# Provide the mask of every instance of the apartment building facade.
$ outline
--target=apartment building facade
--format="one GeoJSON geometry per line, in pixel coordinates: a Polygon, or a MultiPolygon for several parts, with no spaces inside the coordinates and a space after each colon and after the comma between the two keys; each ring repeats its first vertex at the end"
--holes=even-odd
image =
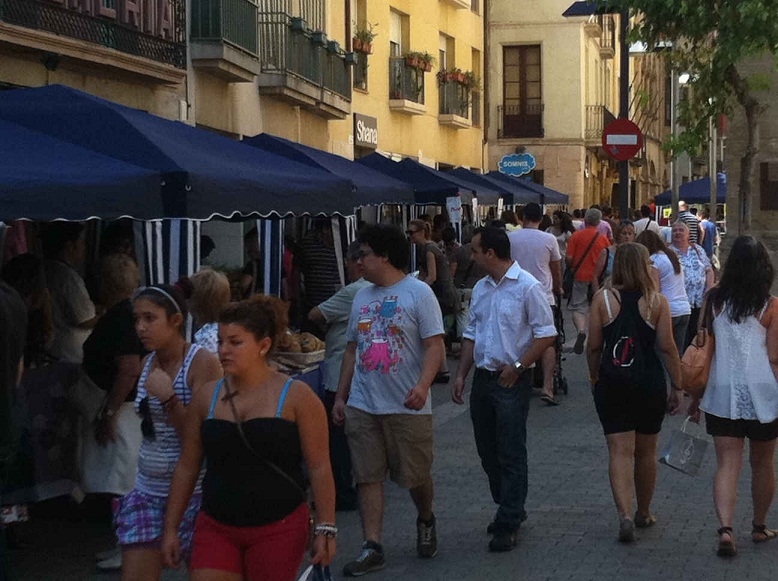
{"type": "MultiPolygon", "coordinates": [[[[618,207],[618,167],[601,146],[602,131],[619,113],[620,49],[618,16],[609,14],[569,18],[561,16],[571,3],[567,0],[524,0],[517,9],[515,1],[495,0],[491,5],[486,24],[488,99],[489,105],[487,115],[488,169],[495,169],[502,156],[520,152],[532,154],[536,165],[529,178],[570,195],[570,207],[586,207],[595,203],[618,207]]],[[[643,54],[631,57],[629,117],[644,131],[644,147],[630,163],[630,207],[636,207],[662,191],[668,183],[667,158],[661,147],[669,126],[664,105],[664,63],[658,54],[643,54]]]]}

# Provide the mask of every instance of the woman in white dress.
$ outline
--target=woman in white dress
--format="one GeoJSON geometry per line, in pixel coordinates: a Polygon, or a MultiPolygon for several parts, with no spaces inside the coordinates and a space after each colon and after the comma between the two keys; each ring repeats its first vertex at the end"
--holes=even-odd
{"type": "Polygon", "coordinates": [[[778,532],[767,528],[764,522],[775,492],[774,452],[778,428],[778,302],[769,294],[774,278],[774,269],[764,245],[751,236],[740,236],[735,241],[723,270],[720,284],[709,292],[703,307],[703,314],[710,307],[713,335],[715,339],[715,349],[707,386],[699,407],[705,414],[707,431],[714,439],[717,463],[713,492],[715,506],[720,526],[718,556],[733,556],[737,553],[732,526],[745,439],[749,439],[749,457],[751,469],[751,489],[753,508],[752,541],[756,543],[768,541],[778,536],[778,532]]]}

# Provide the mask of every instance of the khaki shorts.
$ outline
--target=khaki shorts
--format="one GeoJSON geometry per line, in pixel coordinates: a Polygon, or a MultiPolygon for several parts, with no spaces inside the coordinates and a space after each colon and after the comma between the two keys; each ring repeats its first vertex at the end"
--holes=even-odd
{"type": "Polygon", "coordinates": [[[583,314],[587,314],[590,309],[588,294],[590,283],[575,280],[570,301],[567,308],[572,312],[583,314]]]}
{"type": "Polygon", "coordinates": [[[384,482],[388,470],[391,480],[403,488],[414,488],[430,480],[433,457],[433,428],[432,415],[393,414],[379,415],[371,414],[347,405],[346,410],[345,431],[351,453],[353,474],[357,483],[384,482]]]}

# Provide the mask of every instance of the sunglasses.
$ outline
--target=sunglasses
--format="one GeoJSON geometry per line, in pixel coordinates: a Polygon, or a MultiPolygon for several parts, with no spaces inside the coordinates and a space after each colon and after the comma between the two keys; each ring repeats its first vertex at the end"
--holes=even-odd
{"type": "Polygon", "coordinates": [[[141,425],[141,430],[143,437],[149,440],[155,440],[156,434],[154,424],[151,415],[149,402],[149,398],[147,397],[141,399],[138,405],[138,411],[142,418],[141,425]]]}

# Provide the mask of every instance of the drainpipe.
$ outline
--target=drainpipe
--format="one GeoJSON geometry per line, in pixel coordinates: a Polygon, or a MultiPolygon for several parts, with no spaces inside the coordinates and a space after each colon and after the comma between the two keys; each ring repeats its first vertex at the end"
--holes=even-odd
{"type": "Polygon", "coordinates": [[[482,102],[484,111],[482,123],[483,130],[482,149],[482,171],[488,171],[488,137],[490,129],[490,108],[491,104],[489,86],[490,71],[489,66],[490,60],[489,55],[490,45],[489,40],[490,36],[489,27],[489,0],[483,0],[482,8],[484,32],[483,37],[483,89],[482,102]]]}
{"type": "Polygon", "coordinates": [[[192,4],[192,0],[185,0],[185,19],[186,23],[185,30],[186,62],[185,97],[186,117],[183,121],[192,126],[196,126],[195,88],[194,70],[192,62],[190,46],[191,30],[192,4]]]}

